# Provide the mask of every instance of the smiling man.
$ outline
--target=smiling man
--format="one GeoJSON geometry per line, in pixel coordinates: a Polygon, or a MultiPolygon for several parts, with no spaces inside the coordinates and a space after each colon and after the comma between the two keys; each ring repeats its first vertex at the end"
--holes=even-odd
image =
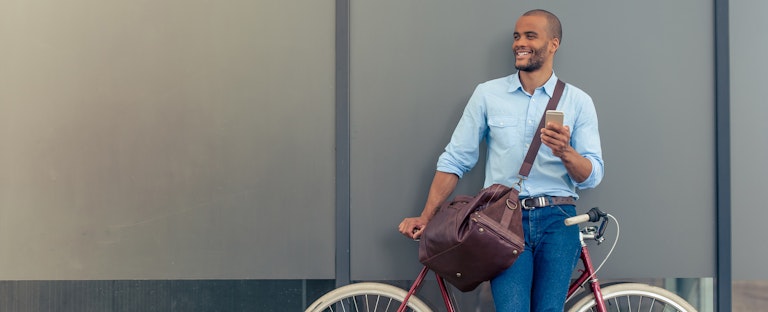
{"type": "Polygon", "coordinates": [[[577,189],[594,188],[603,179],[604,171],[596,111],[592,99],[585,92],[570,84],[566,85],[557,109],[564,113],[564,125],[549,123],[539,132],[537,127],[558,80],[553,69],[554,57],[562,40],[562,31],[559,19],[553,14],[544,10],[531,10],[520,17],[515,25],[513,49],[517,73],[478,85],[469,101],[449,143],[437,161],[437,170],[430,188],[426,203],[420,216],[403,219],[398,230],[407,237],[418,238],[438,208],[454,190],[460,178],[475,166],[478,160],[481,141],[487,141],[487,153],[484,187],[497,183],[512,186],[518,179],[518,172],[533,136],[540,135],[543,143],[527,180],[522,184],[520,192],[526,248],[514,264],[491,281],[496,311],[562,311],[569,281],[579,254],[578,228],[563,225],[564,219],[576,215],[575,202],[578,198],[577,189]]]}

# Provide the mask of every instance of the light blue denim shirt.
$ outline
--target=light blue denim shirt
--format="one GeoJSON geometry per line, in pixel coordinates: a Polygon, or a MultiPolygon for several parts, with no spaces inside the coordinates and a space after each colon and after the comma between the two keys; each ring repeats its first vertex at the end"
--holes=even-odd
{"type": "MultiPolygon", "coordinates": [[[[445,151],[438,159],[437,170],[462,176],[474,167],[478,160],[481,141],[486,140],[488,149],[485,173],[485,187],[498,183],[512,187],[518,180],[518,172],[550,98],[553,94],[557,79],[554,73],[544,86],[536,89],[532,95],[523,90],[517,73],[510,76],[489,81],[478,85],[470,99],[445,151]]],[[[561,160],[553,154],[550,148],[542,144],[527,180],[523,183],[520,195],[525,197],[545,195],[578,197],[576,189],[595,188],[603,178],[604,170],[596,110],[590,96],[573,85],[567,83],[557,109],[564,112],[564,124],[570,127],[571,131],[570,143],[573,148],[592,163],[592,172],[584,182],[577,183],[569,176],[561,160]]]]}

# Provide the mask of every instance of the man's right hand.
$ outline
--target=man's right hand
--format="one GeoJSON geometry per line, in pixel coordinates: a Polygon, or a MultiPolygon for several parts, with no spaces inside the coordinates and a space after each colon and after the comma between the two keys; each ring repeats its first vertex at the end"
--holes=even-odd
{"type": "Polygon", "coordinates": [[[428,220],[423,217],[413,217],[411,218],[406,218],[400,223],[399,228],[400,233],[401,233],[407,237],[413,239],[418,239],[421,235],[427,224],[428,220]]]}

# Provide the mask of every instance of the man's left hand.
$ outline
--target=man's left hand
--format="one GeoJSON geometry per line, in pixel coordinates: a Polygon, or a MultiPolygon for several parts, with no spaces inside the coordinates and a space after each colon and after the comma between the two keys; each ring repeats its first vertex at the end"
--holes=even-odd
{"type": "Polygon", "coordinates": [[[542,143],[550,148],[555,156],[562,158],[573,148],[570,145],[570,130],[568,126],[564,126],[559,124],[550,122],[541,131],[541,135],[542,143]]]}

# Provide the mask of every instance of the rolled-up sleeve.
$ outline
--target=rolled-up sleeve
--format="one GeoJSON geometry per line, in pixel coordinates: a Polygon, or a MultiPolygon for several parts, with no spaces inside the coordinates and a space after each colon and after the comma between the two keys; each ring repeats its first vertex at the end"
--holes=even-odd
{"type": "Polygon", "coordinates": [[[591,156],[585,156],[592,164],[592,170],[590,176],[586,180],[579,183],[574,183],[576,187],[580,189],[584,189],[595,188],[601,182],[604,175],[604,166],[602,158],[598,158],[591,156]]]}
{"type": "Polygon", "coordinates": [[[579,113],[578,122],[575,126],[572,135],[572,145],[580,154],[591,162],[592,166],[591,173],[587,179],[581,182],[572,181],[577,188],[582,189],[587,189],[596,187],[602,181],[604,174],[604,165],[598,127],[598,121],[596,111],[592,100],[589,96],[585,96],[586,105],[582,105],[579,113]]]}
{"type": "Polygon", "coordinates": [[[454,131],[450,141],[443,152],[438,159],[437,166],[438,171],[456,174],[461,178],[464,174],[472,169],[478,163],[480,144],[487,131],[486,117],[483,91],[482,85],[477,87],[465,108],[461,118],[454,131]]]}

